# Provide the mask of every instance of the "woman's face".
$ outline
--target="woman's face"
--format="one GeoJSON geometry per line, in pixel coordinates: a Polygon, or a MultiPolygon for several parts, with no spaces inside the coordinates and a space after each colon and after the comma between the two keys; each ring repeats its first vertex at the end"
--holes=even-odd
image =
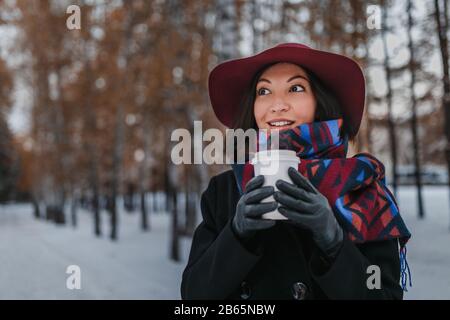
{"type": "Polygon", "coordinates": [[[305,123],[309,123],[313,122],[316,108],[316,100],[311,88],[307,75],[304,69],[294,64],[284,62],[275,64],[263,72],[258,80],[256,87],[256,93],[254,105],[254,114],[257,125],[260,129],[281,130],[292,128],[305,123]]]}

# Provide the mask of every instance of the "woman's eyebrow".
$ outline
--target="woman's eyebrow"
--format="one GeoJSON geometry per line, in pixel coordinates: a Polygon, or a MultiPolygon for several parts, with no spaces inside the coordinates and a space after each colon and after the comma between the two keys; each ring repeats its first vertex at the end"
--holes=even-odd
{"type": "Polygon", "coordinates": [[[270,83],[272,82],[268,80],[263,78],[260,78],[257,83],[265,81],[263,82],[266,82],[270,83]]]}
{"type": "Polygon", "coordinates": [[[287,82],[289,82],[295,79],[300,78],[301,78],[309,82],[309,80],[305,77],[301,75],[296,75],[287,80],[287,82]]]}
{"type": "MultiPolygon", "coordinates": [[[[292,77],[287,80],[287,82],[289,82],[295,79],[300,78],[301,78],[309,82],[309,80],[305,77],[301,75],[296,75],[292,77]]],[[[264,81],[265,82],[271,83],[272,82],[264,78],[260,78],[257,83],[264,81]]]]}

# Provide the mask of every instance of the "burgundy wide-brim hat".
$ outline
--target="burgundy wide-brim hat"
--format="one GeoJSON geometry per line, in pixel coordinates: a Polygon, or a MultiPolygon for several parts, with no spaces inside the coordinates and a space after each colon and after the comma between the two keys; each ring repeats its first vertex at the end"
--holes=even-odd
{"type": "Polygon", "coordinates": [[[364,109],[365,97],[365,81],[363,73],[359,65],[353,60],[345,56],[329,52],[313,49],[305,45],[296,43],[283,43],[252,56],[226,61],[218,65],[210,72],[208,84],[211,103],[215,113],[221,123],[230,128],[232,127],[237,116],[241,112],[243,95],[250,89],[251,82],[256,72],[265,66],[277,62],[290,62],[301,66],[314,73],[332,93],[336,96],[351,127],[350,135],[355,136],[359,129],[364,109]]]}

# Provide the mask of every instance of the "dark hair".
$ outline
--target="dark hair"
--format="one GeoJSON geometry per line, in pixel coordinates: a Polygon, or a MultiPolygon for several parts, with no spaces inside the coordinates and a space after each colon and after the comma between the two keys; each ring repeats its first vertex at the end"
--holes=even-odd
{"type": "MultiPolygon", "coordinates": [[[[335,96],[322,82],[317,76],[306,68],[302,67],[305,71],[310,81],[311,88],[316,100],[316,108],[314,121],[325,121],[334,119],[343,118],[343,125],[340,132],[341,137],[347,136],[351,142],[355,136],[350,135],[351,130],[349,126],[349,122],[342,110],[339,102],[335,96]]],[[[241,128],[241,129],[246,130],[252,128],[256,130],[258,129],[255,117],[254,116],[254,105],[256,93],[256,88],[257,82],[263,72],[271,66],[279,62],[276,62],[265,66],[255,74],[249,87],[243,97],[241,103],[240,108],[242,111],[235,119],[233,127],[235,129],[241,128]]]]}

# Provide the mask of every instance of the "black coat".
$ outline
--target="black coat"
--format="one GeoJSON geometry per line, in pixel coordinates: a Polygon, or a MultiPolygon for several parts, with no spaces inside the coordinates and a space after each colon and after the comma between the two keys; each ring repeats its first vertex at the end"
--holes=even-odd
{"type": "Polygon", "coordinates": [[[236,181],[231,170],[212,178],[201,199],[201,208],[203,219],[194,234],[188,262],[182,276],[181,295],[183,299],[403,299],[403,292],[399,284],[400,268],[398,240],[390,240],[355,244],[345,237],[339,253],[333,262],[323,258],[308,232],[291,225],[284,221],[280,221],[271,229],[260,231],[251,243],[242,243],[236,236],[230,225],[239,197],[236,181]],[[381,288],[368,290],[367,281],[372,274],[367,272],[368,265],[378,265],[381,271],[381,288]]]}

